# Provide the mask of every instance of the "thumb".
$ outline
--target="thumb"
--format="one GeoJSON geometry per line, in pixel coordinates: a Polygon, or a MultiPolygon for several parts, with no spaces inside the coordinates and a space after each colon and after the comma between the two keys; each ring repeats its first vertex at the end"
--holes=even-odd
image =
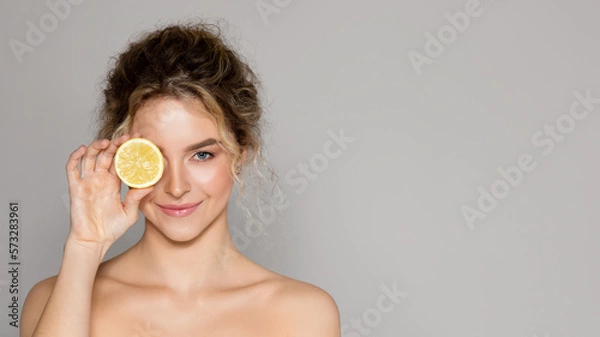
{"type": "Polygon", "coordinates": [[[137,219],[138,213],[138,207],[141,200],[152,191],[154,186],[151,187],[140,189],[131,188],[128,192],[125,197],[124,204],[124,209],[127,215],[130,217],[137,219]]]}

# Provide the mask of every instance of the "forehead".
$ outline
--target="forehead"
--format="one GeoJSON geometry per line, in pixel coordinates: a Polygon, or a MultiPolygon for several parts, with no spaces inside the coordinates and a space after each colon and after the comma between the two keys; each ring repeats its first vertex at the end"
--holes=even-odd
{"type": "Polygon", "coordinates": [[[136,111],[131,130],[131,132],[140,132],[144,138],[153,137],[159,138],[169,136],[183,136],[188,137],[192,135],[196,135],[196,137],[215,137],[218,133],[213,119],[209,114],[204,104],[198,99],[190,99],[161,98],[150,100],[144,104],[136,111]]]}

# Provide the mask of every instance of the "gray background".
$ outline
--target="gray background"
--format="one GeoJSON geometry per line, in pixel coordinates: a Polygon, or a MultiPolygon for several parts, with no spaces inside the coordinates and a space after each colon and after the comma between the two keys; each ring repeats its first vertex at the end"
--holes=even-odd
{"type": "MultiPolygon", "coordinates": [[[[119,52],[133,35],[157,24],[200,17],[229,21],[228,35],[263,79],[272,129],[266,138],[269,158],[277,168],[288,204],[277,209],[273,205],[263,233],[244,242],[243,253],[271,270],[320,286],[336,298],[344,326],[359,318],[370,333],[345,327],[343,337],[372,336],[598,337],[600,308],[598,192],[600,103],[589,104],[589,114],[576,120],[568,116],[572,104],[581,115],[587,108],[577,102],[575,92],[600,98],[600,39],[599,3],[592,1],[482,1],[467,27],[426,63],[415,69],[408,54],[412,52],[426,56],[426,32],[449,31],[447,13],[473,12],[472,1],[317,1],[263,0],[276,11],[262,16],[255,0],[211,1],[84,1],[70,6],[72,12],[19,62],[9,43],[12,38],[25,43],[29,19],[39,28],[39,19],[51,11],[44,1],[3,1],[0,6],[1,56],[2,148],[1,193],[5,211],[0,227],[0,268],[1,337],[17,337],[17,330],[8,326],[8,201],[20,200],[20,305],[33,284],[58,272],[69,223],[67,186],[64,168],[69,153],[92,140],[92,114],[100,99],[99,84],[106,71],[109,58],[119,52]],[[470,225],[461,211],[465,207],[478,208],[477,201],[494,186],[503,197],[470,225]],[[513,186],[503,182],[498,169],[518,165],[520,157],[528,155],[533,164],[513,186]],[[341,130],[353,140],[324,164],[324,146],[341,130]],[[387,313],[377,308],[378,298],[394,287],[405,294],[387,313]],[[317,176],[303,188],[296,182],[298,164],[310,165],[317,176]],[[544,126],[557,126],[562,130],[555,140],[544,133],[544,126]]],[[[108,259],[136,243],[143,229],[141,219],[109,252],[108,259]]],[[[238,208],[231,211],[230,226],[242,229],[244,221],[238,208]]]]}

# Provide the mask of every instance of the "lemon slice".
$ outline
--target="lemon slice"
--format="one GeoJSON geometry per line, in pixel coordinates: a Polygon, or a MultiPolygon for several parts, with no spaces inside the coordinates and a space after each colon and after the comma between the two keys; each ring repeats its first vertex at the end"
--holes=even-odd
{"type": "Polygon", "coordinates": [[[143,138],[132,138],[123,143],[118,149],[115,155],[114,160],[115,170],[119,178],[127,185],[133,188],[145,188],[156,184],[162,176],[164,169],[163,155],[156,145],[147,139],[143,138]]]}

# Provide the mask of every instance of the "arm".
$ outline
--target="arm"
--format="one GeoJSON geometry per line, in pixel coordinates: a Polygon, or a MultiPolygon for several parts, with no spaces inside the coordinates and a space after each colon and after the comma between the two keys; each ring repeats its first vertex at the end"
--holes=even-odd
{"type": "Polygon", "coordinates": [[[20,337],[73,336],[81,337],[89,335],[92,290],[97,269],[107,249],[94,245],[84,245],[69,239],[65,245],[61,267],[58,276],[40,282],[33,287],[28,295],[24,304],[20,330],[20,337]]]}
{"type": "Polygon", "coordinates": [[[285,337],[341,337],[341,332],[339,311],[335,301],[331,295],[322,289],[313,285],[301,281],[294,286],[288,288],[278,296],[281,300],[282,306],[279,311],[283,318],[281,320],[285,328],[285,337]]]}
{"type": "Polygon", "coordinates": [[[142,198],[152,191],[152,187],[144,189],[132,189],[126,194],[124,204],[120,196],[121,181],[116,175],[113,160],[117,148],[130,137],[125,135],[111,141],[99,140],[92,142],[88,148],[82,146],[72,153],[66,166],[70,197],[70,231],[64,248],[61,266],[53,286],[44,280],[36,285],[26,299],[27,305],[24,304],[20,337],[88,337],[90,333],[91,305],[92,292],[97,270],[107,250],[138,218],[138,205],[142,198]],[[77,168],[81,158],[81,171],[77,168]]]}
{"type": "Polygon", "coordinates": [[[341,337],[340,324],[340,315],[336,304],[331,296],[323,291],[319,291],[309,295],[307,299],[301,300],[299,313],[301,317],[296,317],[295,321],[291,326],[293,327],[289,337],[317,337],[341,337]]]}
{"type": "Polygon", "coordinates": [[[28,293],[23,305],[23,308],[19,324],[19,337],[29,337],[33,335],[33,331],[35,328],[42,312],[54,287],[56,276],[40,281],[32,287],[28,293]]]}

